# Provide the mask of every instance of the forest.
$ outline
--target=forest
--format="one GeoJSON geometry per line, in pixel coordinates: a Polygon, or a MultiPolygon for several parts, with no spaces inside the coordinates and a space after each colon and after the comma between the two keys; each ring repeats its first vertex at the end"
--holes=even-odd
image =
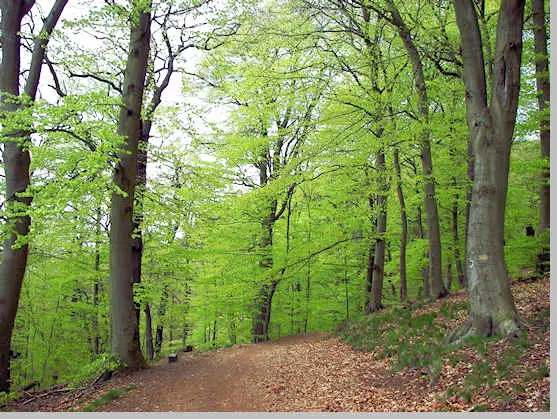
{"type": "Polygon", "coordinates": [[[360,321],[417,304],[441,304],[457,292],[465,295],[467,316],[439,340],[452,344],[520,336],[529,324],[520,316],[512,285],[521,278],[549,276],[550,201],[549,166],[549,1],[539,0],[239,0],[1,0],[0,130],[2,154],[0,192],[0,403],[19,389],[47,389],[64,382],[83,383],[107,371],[140,370],[186,347],[201,352],[319,332],[334,333],[360,321]]]}

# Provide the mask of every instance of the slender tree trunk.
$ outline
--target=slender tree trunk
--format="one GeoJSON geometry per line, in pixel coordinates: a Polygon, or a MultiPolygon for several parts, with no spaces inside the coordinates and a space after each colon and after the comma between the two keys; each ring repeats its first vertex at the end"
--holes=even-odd
{"type": "Polygon", "coordinates": [[[447,263],[446,268],[446,275],[445,273],[446,281],[446,289],[450,292],[452,284],[452,265],[450,261],[450,259],[447,263]]]}
{"type": "Polygon", "coordinates": [[[345,264],[344,273],[345,295],[346,316],[344,320],[348,320],[350,318],[349,303],[349,279],[347,267],[348,260],[346,254],[344,260],[345,264]]]}
{"type": "Polygon", "coordinates": [[[153,360],[155,355],[153,343],[152,323],[152,319],[150,307],[149,303],[147,303],[144,310],[145,312],[146,323],[145,324],[145,330],[146,350],[147,360],[153,360]]]}
{"type": "Polygon", "coordinates": [[[379,212],[377,216],[376,233],[375,248],[373,266],[373,273],[371,285],[371,293],[368,306],[366,311],[369,313],[378,311],[383,308],[382,301],[382,293],[384,277],[384,270],[386,243],[385,237],[387,221],[387,214],[386,209],[388,185],[386,174],[385,155],[382,149],[377,152],[377,161],[376,165],[378,174],[378,187],[379,193],[377,197],[377,205],[379,212]]]}
{"type": "MultiPolygon", "coordinates": [[[[453,242],[453,253],[457,272],[458,282],[460,286],[466,286],[464,271],[460,255],[460,243],[458,225],[458,193],[456,193],[454,197],[452,209],[452,220],[453,242]]],[[[453,186],[456,188],[457,184],[456,178],[454,176],[452,179],[453,186]]]]}
{"type": "Polygon", "coordinates": [[[421,136],[421,158],[424,181],[423,187],[424,193],[424,204],[426,213],[428,229],[429,255],[431,287],[432,295],[435,299],[445,296],[447,292],[442,279],[442,264],[439,220],[433,173],[433,164],[432,160],[429,121],[429,103],[423,68],[420,56],[412,38],[410,31],[392,0],[387,0],[387,4],[392,17],[391,22],[397,29],[410,60],[412,66],[415,84],[418,96],[419,110],[424,127],[421,136]]]}
{"type": "MultiPolygon", "coordinates": [[[[305,308],[304,329],[304,333],[307,333],[309,325],[310,315],[310,308],[311,286],[311,259],[308,259],[307,263],[306,276],[305,299],[305,308]]],[[[311,247],[312,233],[311,202],[307,201],[308,224],[307,235],[307,249],[309,254],[311,247]]]]}
{"type": "Polygon", "coordinates": [[[400,282],[400,301],[405,302],[407,298],[407,286],[406,263],[406,251],[407,243],[408,227],[405,201],[402,186],[402,179],[399,158],[399,152],[398,148],[395,148],[394,153],[394,163],[397,179],[397,193],[400,207],[401,227],[400,252],[399,260],[400,282]]]}
{"type": "MultiPolygon", "coordinates": [[[[9,348],[22,285],[26,269],[28,253],[27,237],[32,219],[21,209],[29,207],[32,199],[29,195],[23,196],[18,194],[26,192],[30,184],[30,155],[26,145],[30,140],[30,133],[23,131],[9,132],[3,131],[4,141],[3,157],[5,177],[5,205],[10,232],[3,244],[2,261],[0,268],[0,392],[10,390],[10,369],[9,348]]],[[[19,83],[21,68],[21,21],[34,5],[33,1],[17,0],[3,0],[0,5],[2,16],[0,25],[2,49],[2,60],[0,70],[0,110],[9,114],[17,111],[23,105],[18,103],[20,94],[19,83]]],[[[26,94],[31,100],[35,100],[41,73],[42,64],[50,36],[68,0],[56,0],[44,22],[40,35],[35,38],[30,65],[24,90],[26,94]]]]}
{"type": "Polygon", "coordinates": [[[454,2],[457,22],[461,36],[464,64],[464,80],[466,88],[467,119],[473,145],[475,178],[471,202],[467,252],[468,287],[471,305],[470,318],[449,336],[449,340],[456,340],[473,335],[489,336],[495,334],[515,334],[520,325],[520,320],[513,300],[504,259],[504,225],[510,154],[519,96],[524,0],[502,0],[500,7],[495,48],[494,73],[490,105],[488,101],[482,42],[478,25],[478,18],[473,0],[459,0],[454,2]]]}
{"type": "Polygon", "coordinates": [[[125,138],[125,142],[121,147],[121,151],[113,179],[114,185],[126,195],[116,192],[112,194],[110,242],[110,267],[112,338],[112,353],[118,356],[123,364],[132,369],[140,368],[145,363],[140,349],[139,334],[139,325],[134,301],[132,259],[132,238],[134,222],[133,214],[137,169],[138,146],[141,133],[141,126],[140,122],[142,109],[144,84],[146,75],[150,41],[150,12],[140,10],[138,16],[132,16],[132,25],[130,39],[130,49],[126,67],[124,85],[124,104],[121,109],[119,118],[118,133],[125,138]]]}
{"type": "Polygon", "coordinates": [[[93,317],[92,326],[94,337],[94,348],[93,352],[95,356],[101,354],[100,345],[99,314],[99,304],[100,286],[99,282],[100,270],[100,238],[101,216],[101,209],[100,206],[97,210],[97,223],[96,228],[95,251],[94,272],[95,270],[95,280],[93,292],[93,317]]]}
{"type": "Polygon", "coordinates": [[[375,245],[376,243],[374,239],[370,245],[368,254],[368,258],[366,270],[366,293],[365,312],[369,314],[370,301],[370,297],[372,293],[373,277],[374,266],[375,252],[375,245]]]}
{"type": "MultiPolygon", "coordinates": [[[[429,298],[431,295],[430,289],[429,272],[429,257],[427,253],[425,255],[428,259],[428,264],[422,268],[422,276],[423,290],[424,298],[429,298]]],[[[423,239],[425,238],[422,219],[422,210],[420,204],[417,207],[417,216],[416,218],[418,230],[418,238],[423,239]]],[[[417,169],[414,166],[414,172],[417,177],[418,174],[417,169]]],[[[419,193],[419,190],[416,191],[419,193]]]]}
{"type": "MultiPolygon", "coordinates": [[[[549,182],[550,174],[549,168],[550,146],[550,123],[547,111],[550,101],[549,64],[547,46],[547,37],[545,17],[544,0],[532,0],[534,28],[536,78],[536,82],[538,102],[538,109],[540,113],[540,120],[539,124],[540,136],[541,156],[544,160],[544,164],[541,175],[540,200],[540,209],[538,234],[543,234],[550,226],[550,186],[549,182]]],[[[549,254],[549,248],[542,250],[549,254]]],[[[549,266],[546,271],[549,271],[549,266]]]]}

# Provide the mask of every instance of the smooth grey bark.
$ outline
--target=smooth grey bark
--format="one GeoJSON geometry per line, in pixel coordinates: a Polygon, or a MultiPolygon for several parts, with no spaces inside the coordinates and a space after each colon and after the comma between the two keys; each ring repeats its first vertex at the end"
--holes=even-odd
{"type": "Polygon", "coordinates": [[[409,28],[402,17],[398,9],[392,0],[386,0],[387,7],[391,15],[389,22],[396,27],[412,65],[414,80],[418,98],[421,121],[424,125],[420,138],[421,146],[421,159],[424,182],[423,186],[425,211],[428,229],[427,229],[429,248],[429,272],[431,284],[431,292],[433,299],[441,298],[447,294],[442,277],[442,265],[440,231],[438,210],[433,175],[433,164],[431,152],[431,146],[429,122],[429,103],[425,78],[422,62],[409,28]]]}
{"type": "Polygon", "coordinates": [[[406,261],[406,253],[408,230],[408,225],[405,201],[402,186],[402,180],[400,163],[399,158],[399,149],[395,147],[394,154],[394,164],[397,181],[397,192],[400,208],[401,230],[399,262],[400,280],[400,301],[405,302],[407,298],[407,284],[406,261]]]}
{"type": "Polygon", "coordinates": [[[550,103],[550,93],[549,64],[547,46],[547,35],[545,17],[544,0],[532,0],[534,31],[536,78],[536,85],[538,101],[538,110],[542,115],[539,123],[540,135],[541,157],[545,160],[541,176],[540,199],[540,208],[538,234],[543,234],[550,226],[550,191],[549,178],[550,174],[549,169],[550,145],[550,125],[549,116],[544,115],[550,103]]]}
{"type": "Polygon", "coordinates": [[[119,160],[114,172],[113,183],[122,192],[113,192],[111,209],[110,248],[110,269],[111,343],[111,350],[126,367],[133,369],[141,368],[145,362],[140,351],[138,318],[134,301],[132,258],[132,238],[134,222],[133,215],[137,170],[138,147],[141,134],[141,116],[145,78],[146,77],[150,40],[150,11],[139,11],[137,15],[131,17],[130,43],[124,79],[123,100],[119,117],[118,134],[124,137],[124,144],[120,147],[119,160]]]}
{"type": "MultiPolygon", "coordinates": [[[[4,142],[3,158],[6,184],[5,194],[5,202],[9,232],[3,245],[2,260],[0,267],[0,392],[10,390],[10,369],[9,348],[21,290],[27,264],[28,250],[27,236],[32,222],[25,209],[31,204],[32,197],[19,195],[27,191],[30,184],[30,155],[26,145],[30,140],[30,132],[21,130],[9,132],[3,132],[4,142]]],[[[19,80],[21,71],[21,39],[20,35],[22,19],[31,11],[35,1],[25,0],[3,0],[1,4],[2,19],[0,24],[2,48],[2,63],[0,69],[0,90],[1,94],[0,109],[5,112],[15,112],[23,106],[20,96],[19,80]]],[[[40,34],[34,40],[34,45],[24,90],[28,100],[35,101],[43,62],[50,36],[68,0],[56,0],[43,24],[40,34]]]]}
{"type": "Polygon", "coordinates": [[[521,323],[512,296],[504,258],[504,225],[510,154],[519,96],[524,0],[502,0],[499,10],[495,47],[494,68],[489,104],[483,52],[477,13],[473,0],[455,0],[456,20],[460,32],[464,64],[464,80],[466,91],[467,120],[473,146],[475,179],[472,194],[468,235],[467,258],[468,287],[471,306],[470,318],[447,338],[452,341],[475,335],[488,336],[496,334],[508,335],[516,333],[521,323]]]}

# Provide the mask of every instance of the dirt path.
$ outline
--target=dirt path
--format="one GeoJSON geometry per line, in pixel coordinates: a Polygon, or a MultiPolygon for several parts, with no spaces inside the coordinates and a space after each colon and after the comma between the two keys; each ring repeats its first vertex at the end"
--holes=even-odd
{"type": "Polygon", "coordinates": [[[317,333],[306,336],[296,336],[256,345],[238,345],[213,352],[207,352],[200,354],[181,354],[177,363],[170,364],[165,360],[148,370],[117,379],[113,387],[120,388],[132,384],[136,385],[137,389],[127,393],[120,398],[105,406],[97,411],[262,411],[267,410],[269,391],[265,384],[269,371],[277,370],[278,365],[291,348],[323,340],[326,335],[317,333]]]}

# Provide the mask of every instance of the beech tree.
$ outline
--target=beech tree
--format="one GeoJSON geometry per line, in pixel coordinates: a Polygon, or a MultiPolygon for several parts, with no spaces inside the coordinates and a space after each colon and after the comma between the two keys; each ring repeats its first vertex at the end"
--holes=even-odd
{"type": "Polygon", "coordinates": [[[27,235],[30,229],[31,219],[27,212],[33,198],[28,191],[30,183],[30,154],[28,149],[32,130],[31,126],[18,126],[5,120],[11,115],[30,105],[35,99],[37,92],[44,58],[49,38],[61,15],[68,0],[56,0],[45,20],[40,33],[36,35],[26,81],[21,96],[20,89],[21,59],[21,29],[22,21],[31,11],[36,2],[29,0],[6,0],[1,3],[1,23],[2,61],[0,69],[0,92],[1,96],[0,109],[4,114],[2,138],[6,188],[5,193],[5,200],[8,228],[7,237],[4,243],[0,268],[0,391],[10,391],[10,361],[9,356],[11,337],[23,280],[27,266],[28,248],[27,235]]]}
{"type": "Polygon", "coordinates": [[[132,253],[134,218],[134,199],[137,180],[137,169],[138,149],[141,136],[141,117],[145,80],[147,71],[150,41],[150,28],[151,22],[150,5],[140,1],[135,1],[130,15],[131,23],[129,50],[124,76],[123,97],[118,124],[118,134],[124,138],[113,179],[115,189],[112,194],[110,240],[110,291],[111,313],[112,350],[128,368],[139,368],[144,362],[140,348],[138,320],[134,301],[132,253]]]}
{"type": "Polygon", "coordinates": [[[499,10],[493,62],[493,78],[488,97],[485,61],[490,58],[485,56],[478,18],[477,4],[471,0],[459,0],[454,2],[464,61],[464,80],[466,91],[467,120],[470,132],[474,158],[474,182],[467,239],[467,277],[471,308],[470,317],[462,326],[449,336],[449,340],[456,340],[473,335],[490,336],[494,334],[510,335],[517,332],[520,322],[511,291],[504,256],[504,225],[510,154],[516,118],[520,85],[524,0],[502,0],[499,10]]]}

